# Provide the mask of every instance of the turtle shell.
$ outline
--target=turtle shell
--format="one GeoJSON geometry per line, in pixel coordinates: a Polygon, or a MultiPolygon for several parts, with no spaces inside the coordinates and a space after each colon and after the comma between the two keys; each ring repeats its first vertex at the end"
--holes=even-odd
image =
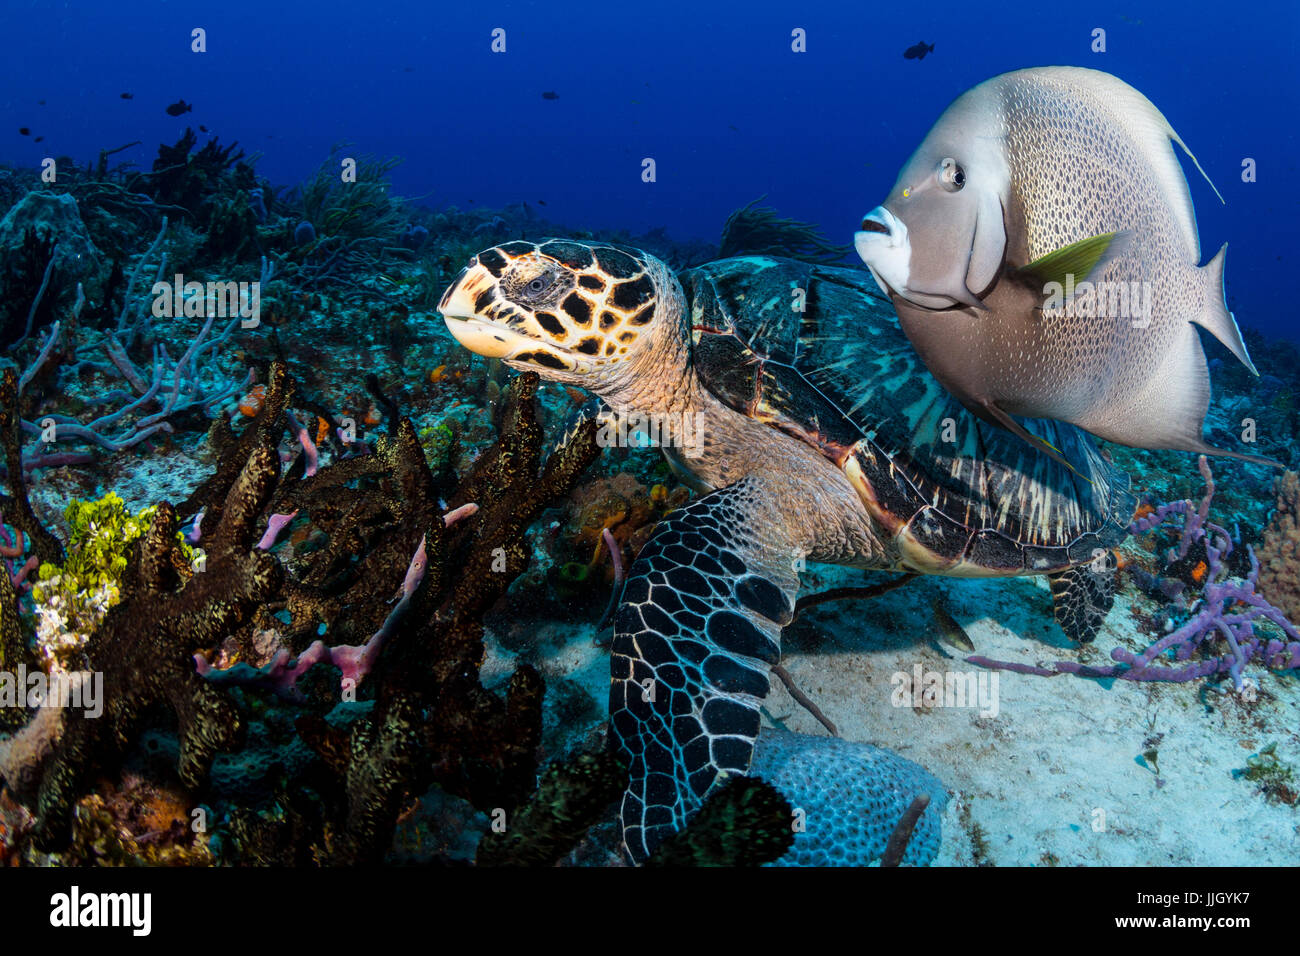
{"type": "Polygon", "coordinates": [[[1127,476],[1113,467],[1087,432],[1058,421],[1022,420],[1027,430],[1053,444],[1073,466],[1073,472],[1012,434],[971,414],[929,374],[900,328],[893,308],[867,272],[753,255],[718,261],[686,271],[680,277],[690,308],[694,365],[703,382],[726,405],[816,446],[854,482],[873,518],[893,536],[896,567],[934,573],[982,575],[1049,573],[1090,560],[1125,538],[1135,503],[1127,476]]]}

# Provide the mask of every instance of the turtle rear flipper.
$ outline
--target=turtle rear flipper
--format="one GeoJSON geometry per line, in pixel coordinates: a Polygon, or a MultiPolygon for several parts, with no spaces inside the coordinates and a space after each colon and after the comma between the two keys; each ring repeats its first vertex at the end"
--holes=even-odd
{"type": "Polygon", "coordinates": [[[1089,643],[1095,638],[1114,600],[1116,563],[1112,552],[1105,552],[1105,569],[1094,568],[1095,562],[1075,566],[1048,577],[1053,598],[1054,616],[1067,636],[1074,642],[1089,643]]]}
{"type": "Polygon", "coordinates": [[[611,658],[610,737],[630,766],[630,782],[621,807],[625,843],[633,860],[642,863],[661,840],[684,825],[721,777],[748,772],[760,726],[759,704],[769,691],[768,669],[780,659],[780,629],[791,620],[798,580],[793,570],[797,549],[772,522],[753,520],[754,502],[766,496],[763,480],[751,477],[707,495],[672,513],[659,525],[633,564],[616,620],[611,658]]]}

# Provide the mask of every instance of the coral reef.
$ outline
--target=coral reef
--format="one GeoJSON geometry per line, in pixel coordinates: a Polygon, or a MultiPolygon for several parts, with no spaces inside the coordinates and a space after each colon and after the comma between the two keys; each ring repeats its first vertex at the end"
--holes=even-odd
{"type": "Polygon", "coordinates": [[[993,660],[976,654],[965,659],[970,664],[1044,676],[1068,673],[1095,678],[1114,678],[1133,681],[1187,681],[1219,674],[1229,674],[1238,692],[1244,688],[1244,666],[1254,660],[1275,671],[1300,667],[1300,633],[1283,612],[1256,590],[1261,567],[1252,547],[1246,546],[1248,567],[1240,584],[1232,581],[1230,563],[1238,544],[1224,527],[1207,520],[1216,488],[1207,458],[1200,456],[1197,463],[1207,488],[1197,507],[1189,499],[1141,509],[1130,530],[1138,535],[1154,530],[1176,516],[1181,518],[1178,544],[1167,549],[1163,571],[1154,575],[1136,567],[1133,574],[1145,589],[1179,601],[1187,582],[1170,580],[1169,574],[1185,572],[1193,584],[1202,585],[1199,597],[1190,605],[1187,620],[1137,654],[1122,645],[1110,651],[1115,666],[1093,666],[1070,661],[1059,661],[1047,667],[993,660]],[[1256,634],[1255,625],[1266,623],[1279,629],[1281,637],[1256,634]],[[1180,666],[1162,663],[1169,652],[1180,666]]]}
{"type": "MultiPolygon", "coordinates": [[[[520,377],[506,392],[499,437],[455,487],[437,485],[408,417],[394,418],[393,436],[379,438],[373,451],[352,448],[317,470],[315,446],[291,413],[295,390],[285,366],[276,363],[256,415],[238,436],[223,417],[209,435],[221,452],[215,470],[178,508],[161,502],[132,519],[116,498],[69,507],[72,553],[66,564],[43,571],[39,607],[45,613],[66,585],[84,601],[88,586],[121,591],[98,622],[90,613],[82,652],[88,670],[104,672],[107,708],[99,721],[68,710],[56,734],[35,723],[10,741],[6,753],[15,781],[41,771],[32,836],[45,851],[66,847],[76,807],[94,774],[124,754],[162,704],[178,721],[179,782],[192,791],[222,783],[208,775],[219,753],[242,750],[248,709],[259,692],[290,690],[301,708],[298,777],[317,780],[314,787],[284,798],[290,806],[279,817],[237,811],[230,830],[238,859],[268,859],[286,827],[295,827],[317,862],[358,862],[383,858],[406,803],[435,784],[484,810],[521,808],[534,790],[544,684],[532,667],[517,668],[504,701],[483,688],[476,675],[483,653],[483,615],[529,562],[521,537],[543,506],[567,493],[598,452],[594,421],[576,430],[543,463],[535,410],[536,378],[520,377]],[[363,708],[363,715],[343,726],[311,717],[314,709],[340,702],[363,708]],[[289,516],[302,523],[313,548],[276,548],[275,538],[289,516]],[[258,634],[269,634],[279,651],[261,671],[248,669],[258,634]],[[317,663],[343,667],[341,694],[311,677],[317,663]],[[304,449],[282,474],[279,447],[287,427],[304,449]],[[192,545],[179,533],[181,514],[202,516],[187,524],[192,545]],[[205,663],[220,649],[228,667],[205,663]],[[445,513],[438,492],[450,498],[445,513]]],[[[533,800],[554,810],[558,786],[589,820],[608,804],[618,773],[599,757],[600,772],[579,773],[533,800]]],[[[554,854],[586,830],[571,823],[541,824],[554,854]]],[[[498,847],[499,863],[539,850],[498,847]]]]}
{"type": "MultiPolygon", "coordinates": [[[[552,224],[538,205],[433,210],[396,197],[388,181],[397,160],[357,156],[356,181],[345,180],[340,147],[297,189],[279,189],[254,171],[255,157],[188,129],[134,170],[110,147],[86,165],[59,156],[57,182],[0,167],[0,421],[5,470],[0,520],[0,672],[104,676],[102,718],[51,704],[0,707],[0,863],[50,865],[307,865],[377,863],[499,866],[602,865],[620,861],[613,808],[627,775],[603,744],[607,666],[602,611],[616,605],[622,573],[662,518],[690,499],[654,449],[613,448],[601,457],[591,427],[570,424],[587,396],[470,356],[447,335],[435,311],[445,286],[482,247],[512,238],[569,235],[635,244],[681,269],[724,254],[770,253],[837,262],[849,251],[755,200],[729,217],[721,245],[552,224]],[[261,320],[247,327],[209,291],[208,282],[258,282],[261,320]],[[154,287],[179,273],[203,286],[182,288],[173,317],[156,316],[154,287]],[[548,456],[542,434],[563,435],[548,456]]],[[[970,656],[970,662],[1035,674],[1166,681],[1231,678],[1248,689],[1253,668],[1297,665],[1300,482],[1222,460],[1200,499],[1183,455],[1110,448],[1127,469],[1148,474],[1154,500],[1142,509],[1119,581],[1135,617],[1108,625],[1113,661],[1017,664],[970,656]]],[[[945,787],[917,765],[889,751],[826,737],[797,753],[779,728],[761,733],[751,778],[732,779],[651,861],[659,865],[924,864],[935,857],[945,787]],[[863,781],[852,793],[827,791],[832,773],[863,781]]],[[[1260,453],[1299,465],[1296,353],[1247,334],[1261,377],[1228,363],[1214,369],[1209,437],[1223,444],[1246,417],[1258,425],[1260,453]]],[[[1259,793],[1288,813],[1296,792],[1289,747],[1254,738],[1234,790],[1259,793]]],[[[873,725],[802,673],[833,723],[778,664],[773,673],[829,729],[884,742],[873,725]]],[[[865,589],[813,567],[799,610],[836,597],[878,595],[900,581],[865,589]]],[[[973,820],[963,817],[976,861],[991,863],[1002,834],[973,820]]],[[[864,608],[851,627],[875,641],[873,611],[864,608]]],[[[787,640],[792,671],[811,649],[787,640]]],[[[1248,712],[1257,721],[1280,680],[1248,712]]]]}
{"type": "Polygon", "coordinates": [[[57,848],[65,840],[74,801],[81,796],[90,774],[132,740],[153,705],[166,705],[178,720],[181,743],[179,777],[189,787],[200,785],[217,753],[239,745],[242,720],[232,702],[197,675],[191,657],[196,651],[218,644],[278,588],[282,571],[275,559],[253,548],[257,522],[278,478],[279,464],[274,448],[264,444],[253,450],[225,499],[222,515],[211,535],[205,537],[201,570],[191,569],[182,552],[175,509],[160,503],[148,531],[137,541],[123,578],[120,603],[111,608],[83,648],[91,670],[104,674],[105,714],[95,720],[75,710],[67,712],[63,735],[45,767],[37,803],[37,838],[46,848],[57,848]]]}
{"type": "Polygon", "coordinates": [[[1261,543],[1255,551],[1260,567],[1258,581],[1261,589],[1269,596],[1271,601],[1292,620],[1300,620],[1300,473],[1288,471],[1277,478],[1275,486],[1275,507],[1261,543]]]}
{"type": "MultiPolygon", "coordinates": [[[[96,502],[70,501],[64,513],[71,534],[67,545],[68,560],[62,567],[49,563],[40,565],[37,583],[31,589],[36,608],[36,652],[46,669],[77,670],[85,664],[79,653],[85,641],[120,596],[120,588],[133,543],[149,530],[158,508],[147,508],[132,517],[120,497],[110,492],[96,502]]],[[[188,565],[193,552],[181,541],[182,558],[188,565]]]]}

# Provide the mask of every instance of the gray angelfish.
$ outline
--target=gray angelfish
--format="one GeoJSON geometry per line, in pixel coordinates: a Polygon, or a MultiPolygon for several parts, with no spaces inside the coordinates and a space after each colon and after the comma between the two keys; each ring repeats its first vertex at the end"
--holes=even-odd
{"type": "Polygon", "coordinates": [[[1256,372],[1222,291],[1226,245],[1203,267],[1190,192],[1170,141],[1195,158],[1158,109],[1139,92],[1108,73],[1079,68],[1047,67],[1004,73],[966,92],[947,108],[903,169],[888,199],[863,219],[855,248],[897,308],[901,326],[931,372],[972,412],[1041,446],[1011,415],[1072,422],[1103,438],[1134,447],[1175,449],[1277,464],[1243,452],[1209,446],[1201,437],[1210,395],[1208,370],[1193,322],[1207,330],[1256,372]]]}

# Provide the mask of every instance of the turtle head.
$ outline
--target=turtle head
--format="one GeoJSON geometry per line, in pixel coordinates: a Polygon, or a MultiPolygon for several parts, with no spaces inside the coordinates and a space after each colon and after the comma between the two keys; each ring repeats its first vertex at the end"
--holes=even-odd
{"type": "Polygon", "coordinates": [[[452,335],[464,346],[483,356],[499,358],[515,369],[536,371],[543,377],[600,391],[601,386],[620,378],[648,351],[653,350],[660,325],[656,318],[667,287],[677,284],[660,260],[637,251],[605,244],[552,239],[538,242],[514,241],[484,250],[471,259],[444,294],[438,307],[452,335]]]}

